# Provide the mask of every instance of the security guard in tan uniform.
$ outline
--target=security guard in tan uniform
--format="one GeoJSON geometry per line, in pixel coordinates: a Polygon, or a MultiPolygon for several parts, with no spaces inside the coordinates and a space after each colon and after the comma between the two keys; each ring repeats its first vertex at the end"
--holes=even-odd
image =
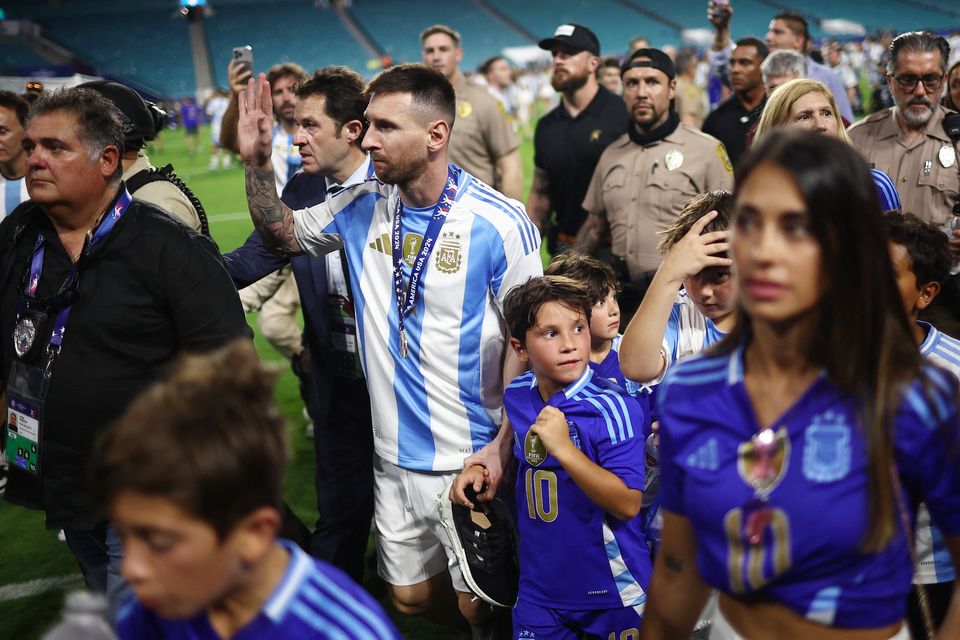
{"type": "Polygon", "coordinates": [[[484,88],[469,82],[459,68],[463,53],[458,32],[444,25],[434,25],[423,31],[421,35],[423,63],[441,73],[453,84],[456,96],[456,116],[449,147],[449,157],[452,162],[511,198],[520,199],[522,194],[522,168],[519,149],[520,141],[501,103],[484,88]]]}
{"type": "MultiPolygon", "coordinates": [[[[960,195],[960,179],[956,149],[942,128],[944,115],[951,112],[940,105],[950,47],[944,38],[929,32],[909,32],[896,37],[890,45],[887,83],[896,104],[853,125],[847,130],[852,142],[868,162],[891,177],[897,188],[904,210],[941,227],[952,215],[952,210],[960,195]]],[[[960,334],[960,277],[954,275],[943,283],[941,293],[920,317],[953,336],[960,334]]],[[[950,238],[951,251],[956,261],[960,261],[960,237],[950,238]]]]}
{"type": "Polygon", "coordinates": [[[724,146],[716,139],[682,123],[671,102],[675,96],[676,73],[673,61],[659,49],[638,49],[622,66],[623,97],[633,122],[627,133],[608,146],[600,158],[583,204],[588,216],[577,238],[577,248],[592,254],[609,231],[615,264],[624,282],[621,306],[627,316],[635,310],[661,261],[657,248],[660,232],[666,230],[676,219],[683,206],[690,198],[705,191],[732,188],[732,167],[724,146]]]}

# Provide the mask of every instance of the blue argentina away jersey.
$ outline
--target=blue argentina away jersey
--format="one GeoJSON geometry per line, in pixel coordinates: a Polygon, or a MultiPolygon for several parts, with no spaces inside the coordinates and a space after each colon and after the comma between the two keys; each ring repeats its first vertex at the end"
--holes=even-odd
{"type": "MultiPolygon", "coordinates": [[[[400,635],[377,602],[342,572],[309,556],[290,541],[279,540],[290,553],[290,561],[285,574],[257,616],[234,635],[231,640],[398,640],[400,635]]],[[[168,620],[158,616],[132,599],[119,611],[117,628],[120,640],[221,640],[221,636],[213,629],[205,611],[187,620],[168,620]]]]}
{"type": "MultiPolygon", "coordinates": [[[[508,199],[462,170],[457,193],[424,271],[416,306],[403,323],[409,342],[409,357],[400,356],[398,313],[393,285],[392,222],[399,195],[397,187],[373,180],[348,188],[320,205],[294,213],[297,238],[304,249],[317,256],[338,248],[343,239],[352,289],[363,293],[356,296],[356,318],[362,363],[370,393],[376,454],[401,468],[428,471],[462,470],[463,459],[491,441],[501,420],[503,391],[502,368],[506,339],[502,309],[503,299],[511,288],[542,273],[539,235],[519,202],[508,199]]],[[[432,213],[432,209],[405,209],[402,219],[403,266],[406,283],[432,213]]]]}
{"type": "MultiPolygon", "coordinates": [[[[660,391],[661,425],[661,497],[663,508],[689,519],[697,536],[697,563],[706,583],[733,595],[755,594],[775,600],[811,620],[830,626],[866,628],[890,625],[904,618],[907,595],[911,588],[912,563],[899,525],[895,539],[881,553],[863,554],[858,550],[868,525],[866,446],[855,421],[856,403],[822,374],[790,409],[772,426],[774,434],[763,448],[758,443],[760,429],[743,382],[743,347],[727,355],[691,358],[672,370],[660,391]],[[760,493],[767,495],[766,502],[757,502],[760,493]]],[[[924,367],[924,379],[910,384],[895,418],[895,458],[906,493],[926,501],[932,515],[948,535],[960,535],[960,465],[954,457],[960,442],[956,379],[938,368],[924,367]]]]}
{"type": "MultiPolygon", "coordinates": [[[[526,454],[528,430],[547,403],[542,402],[534,373],[528,372],[514,380],[504,394],[505,408],[515,431],[514,454],[519,462],[516,493],[520,539],[520,599],[545,607],[578,610],[608,609],[645,604],[651,563],[639,516],[624,523],[593,503],[551,455],[526,454]]],[[[644,490],[644,441],[640,428],[644,418],[641,406],[618,386],[596,376],[588,366],[581,378],[550,398],[548,403],[565,414],[573,441],[590,460],[617,475],[629,488],[644,490]]]]}
{"type": "MultiPolygon", "coordinates": [[[[926,584],[949,582],[956,579],[956,571],[942,533],[931,521],[929,512],[923,504],[919,506],[915,534],[917,539],[916,550],[917,568],[915,574],[915,582],[926,584]]],[[[939,331],[929,323],[917,321],[927,334],[919,349],[921,354],[932,362],[949,371],[960,381],[960,341],[939,331]]]]}

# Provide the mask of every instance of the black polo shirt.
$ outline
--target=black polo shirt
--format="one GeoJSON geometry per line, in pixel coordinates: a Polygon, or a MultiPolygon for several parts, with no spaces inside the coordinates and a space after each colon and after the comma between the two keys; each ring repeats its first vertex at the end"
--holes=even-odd
{"type": "Polygon", "coordinates": [[[702,127],[702,131],[720,140],[724,145],[731,160],[734,165],[745,152],[747,135],[759,120],[766,102],[766,98],[752,111],[747,111],[736,95],[732,95],[707,116],[702,127]]]}
{"type": "Polygon", "coordinates": [[[587,107],[573,119],[561,103],[538,121],[534,138],[535,154],[534,162],[536,167],[547,173],[551,203],[556,214],[557,232],[572,236],[576,235],[587,215],[582,206],[593,172],[602,153],[609,144],[627,132],[630,120],[623,99],[600,86],[597,94],[587,107]]]}
{"type": "MultiPolygon", "coordinates": [[[[46,510],[48,528],[91,529],[102,520],[87,489],[86,470],[96,436],[123,412],[136,395],[157,378],[181,352],[211,349],[248,332],[239,297],[214,243],[155,206],[135,199],[111,232],[80,260],[78,294],[71,308],[61,351],[53,366],[41,429],[41,475],[38,480],[11,465],[6,498],[19,505],[46,510]]],[[[52,297],[73,265],[47,215],[33,202],[25,202],[0,223],[0,378],[7,379],[13,357],[13,332],[23,276],[39,232],[46,238],[43,267],[37,292],[38,298],[52,297]]],[[[36,365],[49,338],[55,314],[51,315],[36,337],[37,346],[23,357],[24,364],[36,365]]]]}

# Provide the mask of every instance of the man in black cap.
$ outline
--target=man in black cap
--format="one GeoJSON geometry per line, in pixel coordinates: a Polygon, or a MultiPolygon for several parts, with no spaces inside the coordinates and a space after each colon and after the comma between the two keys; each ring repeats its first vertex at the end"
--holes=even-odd
{"type": "MultiPolygon", "coordinates": [[[[191,200],[192,192],[185,192],[153,166],[143,150],[146,142],[154,139],[164,123],[165,115],[155,104],[146,102],[136,91],[119,83],[102,80],[85,83],[79,86],[97,91],[115,105],[123,117],[124,133],[124,147],[122,159],[122,178],[131,194],[138,199],[155,204],[196,231],[208,233],[200,221],[206,217],[200,215],[203,207],[191,200]]],[[[172,173],[172,169],[163,168],[163,172],[172,173]]]]}
{"type": "Polygon", "coordinates": [[[662,50],[649,48],[636,50],[622,66],[623,98],[632,119],[628,132],[607,147],[596,166],[583,205],[589,215],[577,238],[577,248],[589,254],[610,234],[615,265],[624,283],[620,303],[623,316],[628,318],[636,310],[662,259],[657,249],[660,233],[669,228],[689,199],[706,191],[732,188],[732,167],[723,145],[716,139],[681,122],[672,104],[676,91],[676,71],[673,61],[662,50]]]}
{"type": "Polygon", "coordinates": [[[571,246],[587,214],[581,206],[596,164],[607,145],[625,133],[629,124],[629,117],[620,98],[599,85],[596,79],[600,50],[599,41],[594,33],[582,25],[564,24],[558,26],[553,36],[540,41],[539,47],[552,53],[552,87],[561,93],[561,103],[537,122],[535,137],[534,177],[526,208],[531,220],[539,226],[552,252],[571,246]]]}

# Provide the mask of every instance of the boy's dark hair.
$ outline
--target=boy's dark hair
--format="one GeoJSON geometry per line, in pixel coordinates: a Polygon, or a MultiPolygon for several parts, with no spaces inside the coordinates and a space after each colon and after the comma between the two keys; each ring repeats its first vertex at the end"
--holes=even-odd
{"type": "Polygon", "coordinates": [[[348,122],[355,120],[364,121],[364,113],[368,104],[368,100],[364,92],[365,84],[361,76],[352,69],[342,66],[329,66],[318,69],[312,76],[296,85],[294,93],[299,101],[314,96],[324,97],[324,112],[336,123],[338,139],[342,127],[348,122]]]}
{"type": "Polygon", "coordinates": [[[702,193],[689,200],[684,206],[676,221],[666,230],[662,232],[662,236],[658,246],[658,251],[664,255],[689,232],[692,226],[701,218],[711,211],[717,211],[718,215],[705,227],[702,233],[726,230],[729,226],[732,216],[734,200],[733,194],[728,191],[720,190],[715,190],[702,193]]]}
{"type": "Polygon", "coordinates": [[[21,126],[25,128],[27,116],[30,108],[30,104],[25,99],[14,93],[9,91],[0,91],[0,107],[4,107],[9,109],[14,112],[21,126]]]}
{"type": "Polygon", "coordinates": [[[371,81],[366,90],[366,96],[368,100],[377,94],[408,93],[412,95],[412,106],[433,114],[440,115],[453,128],[455,117],[455,92],[449,81],[439,72],[424,65],[411,63],[393,66],[382,72],[371,81]]]}
{"type": "Polygon", "coordinates": [[[544,275],[559,276],[566,276],[584,285],[593,304],[604,301],[609,293],[619,294],[621,288],[619,278],[611,266],[593,257],[577,251],[569,250],[559,254],[554,257],[544,271],[544,275]]]}
{"type": "Polygon", "coordinates": [[[580,283],[568,277],[556,275],[547,275],[533,278],[511,290],[504,299],[504,314],[511,336],[525,345],[527,331],[536,324],[538,312],[543,305],[549,302],[557,302],[571,309],[582,312],[589,323],[593,304],[585,287],[580,283]]]}
{"type": "Polygon", "coordinates": [[[952,261],[947,237],[940,229],[910,213],[892,211],[884,214],[883,218],[889,241],[905,248],[911,264],[910,270],[915,274],[917,289],[933,281],[942,285],[948,276],[952,265],[952,261]]]}
{"type": "Polygon", "coordinates": [[[90,478],[95,497],[105,510],[124,490],[165,499],[213,527],[222,540],[238,522],[258,508],[266,506],[282,509],[281,484],[287,458],[283,419],[272,398],[277,373],[264,367],[249,340],[243,337],[205,355],[186,355],[174,365],[169,375],[153,384],[132,402],[122,417],[99,436],[90,470],[90,478]]]}

